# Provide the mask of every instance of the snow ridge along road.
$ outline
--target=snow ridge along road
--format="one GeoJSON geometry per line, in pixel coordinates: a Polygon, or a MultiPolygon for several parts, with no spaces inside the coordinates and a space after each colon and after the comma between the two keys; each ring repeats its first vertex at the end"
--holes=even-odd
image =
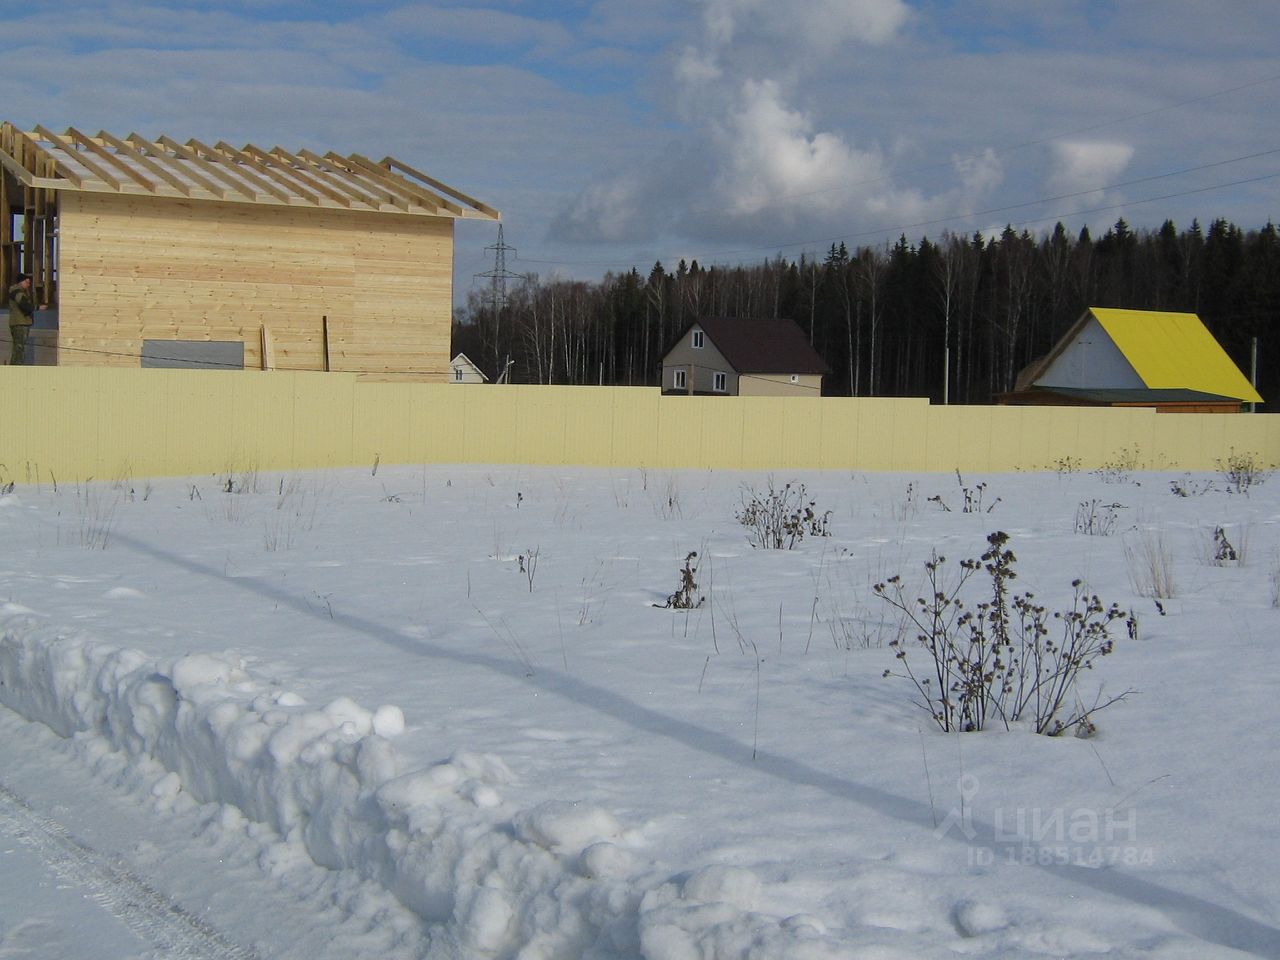
{"type": "Polygon", "coordinates": [[[89,898],[102,907],[167,960],[258,960],[257,954],[238,945],[155,889],[144,880],[72,834],[61,824],[37,812],[21,797],[0,782],[0,828],[35,850],[61,880],[85,889],[89,898]]]}

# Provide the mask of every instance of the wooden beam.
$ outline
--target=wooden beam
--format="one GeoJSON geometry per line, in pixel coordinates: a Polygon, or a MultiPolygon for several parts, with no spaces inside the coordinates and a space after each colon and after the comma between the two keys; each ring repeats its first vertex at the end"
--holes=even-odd
{"type": "Polygon", "coordinates": [[[19,181],[27,185],[56,189],[64,185],[38,174],[38,165],[30,171],[20,162],[19,157],[25,147],[26,151],[34,155],[46,158],[51,164],[55,177],[62,177],[77,187],[82,186],[83,178],[77,173],[68,169],[53,156],[42,150],[29,136],[6,121],[0,139],[0,165],[10,170],[19,181]]]}
{"type": "Polygon", "coordinates": [[[260,348],[261,368],[263,371],[274,369],[276,364],[274,344],[268,327],[265,324],[260,327],[260,348]]]}
{"type": "Polygon", "coordinates": [[[214,177],[235,191],[251,199],[257,199],[257,195],[250,186],[226,173],[215,163],[205,161],[200,155],[190,148],[175,141],[163,134],[158,140],[159,143],[183,159],[192,163],[194,167],[214,177]]]}
{"type": "Polygon", "coordinates": [[[382,166],[402,172],[420,180],[433,188],[449,195],[471,206],[480,212],[495,219],[500,219],[501,215],[497,210],[467,195],[392,157],[388,156],[381,161],[382,166]]]}
{"type": "MultiPolygon", "coordinates": [[[[0,299],[7,299],[7,291],[12,282],[10,265],[12,244],[12,222],[8,184],[9,179],[4,170],[0,168],[0,299]]],[[[0,156],[8,148],[7,144],[0,143],[0,156]]]]}
{"type": "Polygon", "coordinates": [[[117,192],[121,191],[122,183],[116,177],[88,157],[84,151],[77,150],[67,138],[54,134],[38,124],[34,130],[39,136],[48,141],[74,159],[76,163],[84,167],[117,192]]]}
{"type": "Polygon", "coordinates": [[[278,184],[282,184],[299,197],[317,206],[321,203],[318,194],[299,185],[296,179],[285,176],[272,166],[253,155],[237,149],[224,141],[220,141],[214,146],[217,150],[250,168],[255,169],[278,184]]]}
{"type": "Polygon", "coordinates": [[[338,191],[331,188],[320,180],[316,179],[275,153],[269,153],[251,144],[247,144],[243,149],[248,154],[260,162],[280,172],[284,176],[303,184],[315,192],[344,207],[350,207],[351,200],[338,191]]]}
{"type": "Polygon", "coordinates": [[[221,164],[234,170],[236,175],[243,178],[258,187],[265,193],[287,204],[292,199],[290,195],[275,185],[259,177],[244,164],[238,163],[228,155],[193,138],[187,141],[188,146],[216,164],[221,164]]]}
{"type": "Polygon", "coordinates": [[[349,172],[305,148],[299,151],[299,156],[330,178],[330,182],[341,187],[362,203],[374,210],[380,209],[382,192],[372,189],[370,185],[351,176],[349,172]]]}
{"type": "Polygon", "coordinates": [[[118,156],[97,143],[73,127],[68,127],[66,133],[72,140],[112,165],[149,192],[155,193],[157,186],[155,182],[144,176],[118,156]]]}
{"type": "Polygon", "coordinates": [[[183,175],[221,200],[226,196],[225,188],[217,185],[213,180],[206,177],[197,169],[202,163],[193,156],[188,158],[178,151],[170,152],[165,148],[135,133],[130,133],[126,140],[141,152],[155,157],[157,164],[169,164],[175,177],[180,180],[183,175]]]}
{"type": "Polygon", "coordinates": [[[49,190],[46,208],[46,225],[42,258],[44,273],[45,302],[48,307],[56,307],[58,302],[57,281],[55,275],[55,236],[59,205],[57,194],[49,190]]]}
{"type": "Polygon", "coordinates": [[[185,196],[190,196],[190,185],[161,165],[144,154],[133,145],[117,138],[105,131],[99,131],[98,138],[169,184],[185,196]]]}
{"type": "Polygon", "coordinates": [[[407,211],[417,199],[403,189],[365,174],[357,164],[334,152],[326,153],[324,159],[340,170],[345,171],[357,182],[369,189],[371,184],[373,192],[380,197],[384,195],[391,204],[407,211]]]}
{"type": "Polygon", "coordinates": [[[396,185],[403,191],[408,191],[411,196],[416,196],[425,201],[437,210],[446,209],[461,217],[464,211],[462,207],[432,191],[420,186],[359,154],[352,154],[346,159],[364,169],[369,175],[396,185]]]}

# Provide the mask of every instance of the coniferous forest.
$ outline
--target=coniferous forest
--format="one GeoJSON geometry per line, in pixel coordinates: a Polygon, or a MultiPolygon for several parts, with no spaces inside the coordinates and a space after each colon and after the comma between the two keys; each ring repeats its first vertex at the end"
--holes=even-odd
{"type": "Polygon", "coordinates": [[[1008,227],[997,237],[945,235],[852,250],[834,244],[822,258],[776,259],[737,267],[704,267],[696,261],[606,274],[598,283],[534,277],[508,282],[506,304],[497,310],[489,288],[476,288],[454,320],[453,350],[463,351],[494,380],[510,359],[510,383],[658,385],[662,355],[689,322],[704,316],[790,318],[798,322],[834,373],[826,379],[823,394],[841,396],[918,396],[955,403],[984,403],[1012,387],[1019,369],[1046,352],[1088,306],[1195,312],[1248,377],[1253,338],[1258,340],[1258,390],[1280,406],[1280,237],[1272,223],[1248,232],[1224,220],[1180,229],[1168,220],[1157,230],[1133,230],[1122,218],[1095,239],[1086,227],[1074,236],[1060,224],[1042,237],[1008,227]]]}

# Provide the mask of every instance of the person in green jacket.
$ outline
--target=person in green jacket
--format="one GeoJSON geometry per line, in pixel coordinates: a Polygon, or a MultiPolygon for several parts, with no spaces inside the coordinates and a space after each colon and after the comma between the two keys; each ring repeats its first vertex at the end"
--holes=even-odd
{"type": "Polygon", "coordinates": [[[8,292],[9,304],[9,320],[12,344],[10,365],[21,365],[25,363],[26,348],[30,329],[34,318],[35,306],[31,292],[31,277],[23,274],[18,276],[16,283],[10,287],[8,292]]]}

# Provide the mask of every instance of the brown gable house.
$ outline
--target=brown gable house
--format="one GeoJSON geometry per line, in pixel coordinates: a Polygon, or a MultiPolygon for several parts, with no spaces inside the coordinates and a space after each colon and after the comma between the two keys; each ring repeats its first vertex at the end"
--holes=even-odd
{"type": "Polygon", "coordinates": [[[37,311],[28,362],[82,366],[146,366],[347,371],[373,379],[444,380],[449,377],[454,222],[460,218],[500,219],[497,211],[395,158],[246,146],[157,137],[21,128],[0,124],[0,298],[18,272],[32,275],[37,311]]]}
{"type": "Polygon", "coordinates": [[[666,352],[662,362],[662,390],[663,394],[762,396],[821,396],[822,377],[831,370],[809,343],[800,327],[794,321],[782,319],[703,318],[692,323],[666,352]]]}

